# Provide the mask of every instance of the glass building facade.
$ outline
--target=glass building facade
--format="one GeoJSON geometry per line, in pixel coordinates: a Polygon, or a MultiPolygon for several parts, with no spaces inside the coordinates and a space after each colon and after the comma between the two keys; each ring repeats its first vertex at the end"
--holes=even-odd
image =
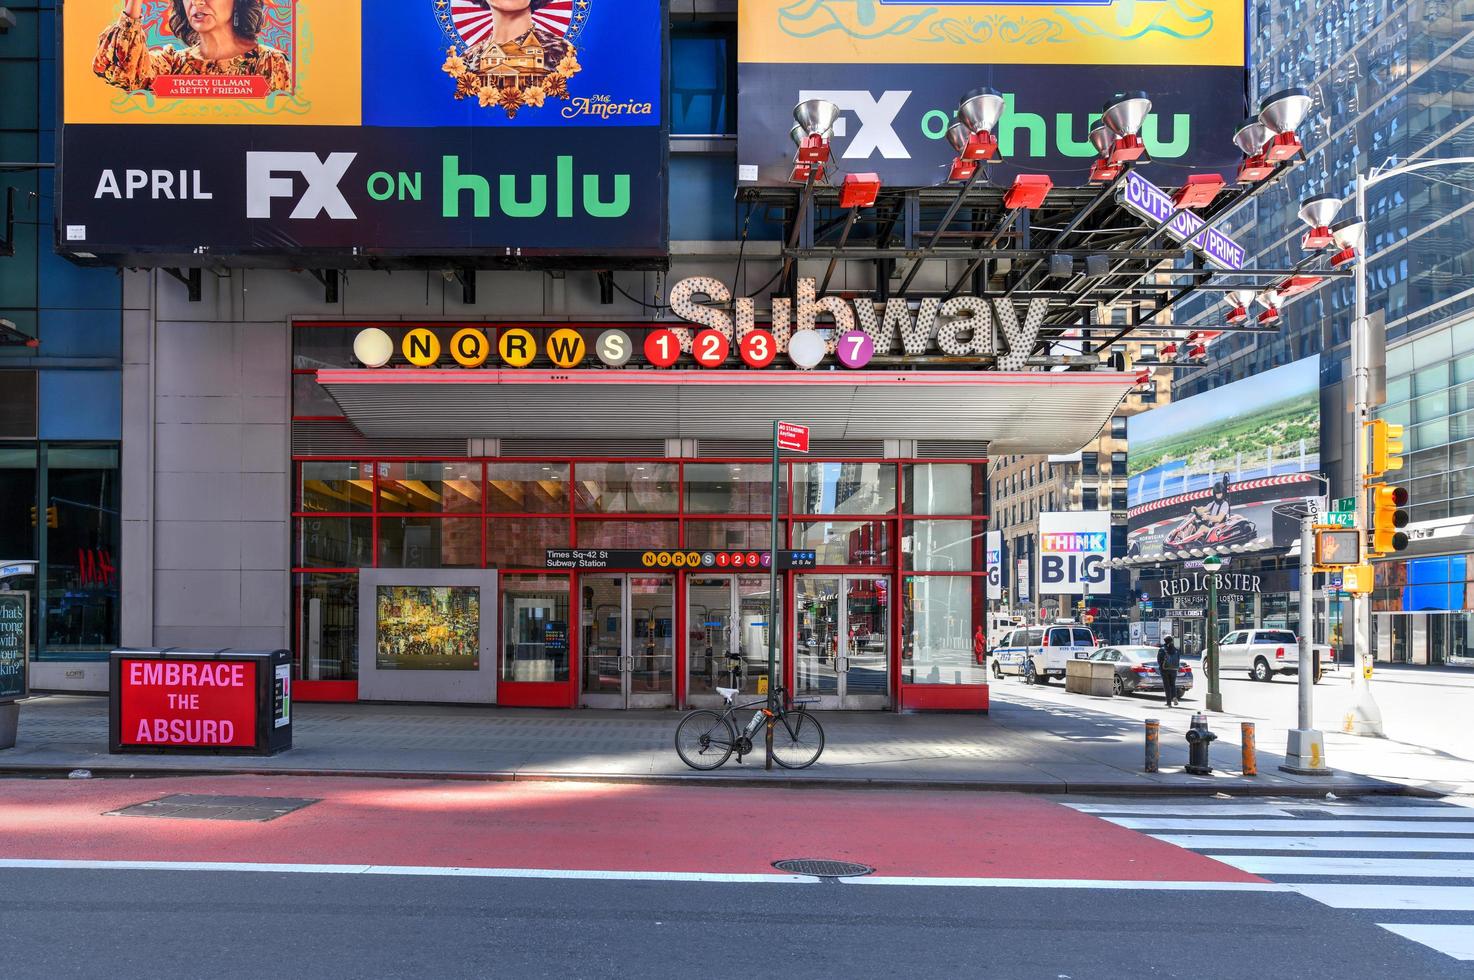
{"type": "MultiPolygon", "coordinates": [[[[1387,401],[1378,416],[1407,426],[1405,469],[1391,476],[1409,489],[1412,544],[1406,553],[1378,563],[1373,639],[1380,659],[1421,664],[1472,662],[1463,578],[1453,587],[1449,562],[1474,548],[1474,433],[1469,420],[1474,364],[1474,167],[1443,167],[1385,180],[1368,191],[1364,256],[1368,278],[1368,310],[1384,316],[1387,341],[1387,401]],[[1442,588],[1426,588],[1417,583],[1431,574],[1442,588]]],[[[1303,259],[1300,201],[1325,193],[1345,200],[1340,217],[1353,215],[1356,173],[1422,160],[1474,155],[1474,116],[1467,112],[1474,84],[1474,40],[1457,5],[1435,0],[1330,0],[1272,0],[1251,5],[1252,93],[1256,100],[1290,86],[1307,86],[1315,101],[1299,132],[1310,162],[1248,204],[1226,228],[1268,267],[1290,268],[1303,259]]],[[[1350,401],[1349,340],[1354,314],[1353,279],[1332,280],[1283,309],[1281,331],[1273,335],[1226,334],[1211,345],[1209,366],[1179,378],[1178,396],[1197,394],[1320,351],[1322,355],[1323,458],[1334,497],[1354,493],[1352,430],[1344,414],[1350,401]]],[[[1196,299],[1184,304],[1181,322],[1203,324],[1221,321],[1223,311],[1196,299]]],[[[1341,640],[1339,602],[1329,603],[1330,643],[1341,640]]]]}
{"type": "Polygon", "coordinates": [[[37,0],[6,0],[17,24],[0,36],[0,211],[13,206],[14,233],[0,248],[0,589],[23,589],[33,595],[30,645],[37,660],[98,659],[119,644],[121,515],[119,478],[121,445],[122,289],[115,271],[83,269],[57,256],[52,249],[55,73],[53,4],[37,0]]]}

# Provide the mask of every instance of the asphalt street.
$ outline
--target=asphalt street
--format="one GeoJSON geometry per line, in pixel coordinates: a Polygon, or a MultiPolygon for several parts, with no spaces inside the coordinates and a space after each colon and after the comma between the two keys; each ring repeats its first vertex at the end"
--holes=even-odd
{"type": "Polygon", "coordinates": [[[327,777],[208,776],[149,779],[0,780],[0,976],[35,977],[679,977],[924,977],[1121,978],[1474,977],[1474,808],[1420,799],[1096,799],[1001,793],[477,782],[327,777]],[[839,880],[774,868],[779,858],[829,859],[869,865],[873,873],[839,880]]]}
{"type": "Polygon", "coordinates": [[[6,975],[17,977],[413,977],[915,977],[1124,978],[1469,977],[1474,969],[1369,925],[1363,914],[1333,911],[1295,894],[954,887],[870,887],[857,885],[510,879],[178,871],[174,872],[11,870],[0,872],[0,916],[6,975]]]}

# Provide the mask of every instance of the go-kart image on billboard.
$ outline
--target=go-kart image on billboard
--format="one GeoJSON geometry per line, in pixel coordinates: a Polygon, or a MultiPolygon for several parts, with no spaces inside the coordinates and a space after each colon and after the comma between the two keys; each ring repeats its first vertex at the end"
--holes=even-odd
{"type": "Polygon", "coordinates": [[[1128,419],[1128,556],[1168,556],[1212,548],[1222,552],[1290,547],[1298,534],[1307,499],[1324,497],[1325,483],[1320,477],[1319,356],[1310,357],[1128,419]]]}

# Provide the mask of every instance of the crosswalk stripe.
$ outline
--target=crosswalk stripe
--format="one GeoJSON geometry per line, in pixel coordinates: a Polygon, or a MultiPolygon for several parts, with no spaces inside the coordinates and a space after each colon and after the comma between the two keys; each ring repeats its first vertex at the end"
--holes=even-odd
{"type": "Polygon", "coordinates": [[[1145,831],[1177,830],[1226,831],[1243,833],[1285,832],[1292,833],[1331,832],[1362,833],[1377,833],[1474,834],[1474,823],[1462,821],[1365,820],[1348,817],[1328,819],[1300,818],[1293,817],[1280,820],[1245,820],[1177,818],[1112,817],[1104,815],[1103,819],[1129,829],[1145,831]]]}
{"type": "Polygon", "coordinates": [[[1459,960],[1474,960],[1474,926],[1441,924],[1399,924],[1379,923],[1380,927],[1405,938],[1421,944],[1459,960]]]}
{"type": "Polygon", "coordinates": [[[1313,811],[1322,816],[1423,818],[1434,817],[1449,820],[1467,820],[1474,824],[1474,809],[1451,805],[1439,806],[1413,805],[1404,806],[1384,805],[1369,805],[1365,806],[1291,802],[1280,804],[1188,804],[1065,804],[1080,812],[1096,815],[1147,816],[1250,816],[1295,818],[1305,811],[1313,811]]]}
{"type": "Polygon", "coordinates": [[[1209,853],[1205,856],[1249,873],[1259,875],[1318,876],[1376,876],[1394,878],[1461,878],[1474,877],[1474,860],[1423,858],[1324,857],[1316,855],[1238,855],[1209,853]]]}
{"type": "Polygon", "coordinates": [[[1474,912],[1474,887],[1466,886],[1380,884],[1302,883],[1287,883],[1294,891],[1332,908],[1347,909],[1409,911],[1445,911],[1474,912]]]}
{"type": "Polygon", "coordinates": [[[1151,834],[1154,838],[1189,850],[1214,852],[1231,850],[1266,851],[1288,851],[1373,852],[1474,854],[1474,838],[1409,837],[1405,838],[1359,837],[1329,834],[1296,836],[1198,835],[1190,834],[1151,834]]]}

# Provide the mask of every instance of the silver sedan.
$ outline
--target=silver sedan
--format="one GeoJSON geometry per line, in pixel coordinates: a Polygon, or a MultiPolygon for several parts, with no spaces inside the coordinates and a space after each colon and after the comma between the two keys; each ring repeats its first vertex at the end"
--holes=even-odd
{"type": "MultiPolygon", "coordinates": [[[[1140,691],[1164,692],[1163,680],[1157,665],[1157,647],[1129,645],[1102,648],[1090,658],[1094,661],[1112,662],[1115,666],[1114,692],[1117,696],[1134,694],[1140,691]]],[[[1180,696],[1190,691],[1193,685],[1194,677],[1191,667],[1184,662],[1177,673],[1177,689],[1180,696]]]]}

